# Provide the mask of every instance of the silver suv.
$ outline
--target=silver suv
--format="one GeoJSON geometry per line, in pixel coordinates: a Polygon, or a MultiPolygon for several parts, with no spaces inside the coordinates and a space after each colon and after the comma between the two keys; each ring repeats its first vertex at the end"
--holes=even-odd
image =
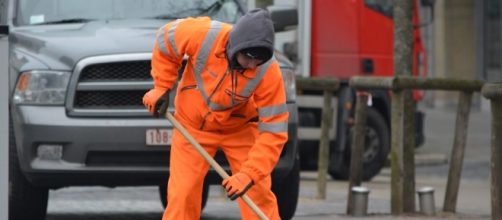
{"type": "MultiPolygon", "coordinates": [[[[9,37],[10,51],[9,63],[10,109],[9,196],[10,220],[31,219],[45,219],[49,190],[72,186],[86,186],[97,185],[113,187],[122,186],[157,185],[165,206],[165,186],[169,173],[168,161],[170,140],[173,128],[167,120],[152,118],[142,105],[142,95],[153,86],[150,74],[150,61],[156,30],[170,20],[188,16],[208,16],[221,21],[233,23],[246,10],[243,4],[236,0],[148,0],[16,0],[9,0],[8,22],[11,32],[9,37]]],[[[297,108],[295,102],[295,80],[293,66],[284,56],[276,52],[276,57],[280,62],[284,80],[287,87],[288,107],[290,112],[289,127],[289,140],[273,173],[273,189],[277,196],[282,219],[291,219],[296,209],[299,184],[299,167],[297,145],[297,108]]],[[[208,198],[208,185],[220,183],[221,179],[212,170],[207,174],[202,207],[208,198]]],[[[215,157],[229,171],[225,159],[221,153],[215,157]]]]}

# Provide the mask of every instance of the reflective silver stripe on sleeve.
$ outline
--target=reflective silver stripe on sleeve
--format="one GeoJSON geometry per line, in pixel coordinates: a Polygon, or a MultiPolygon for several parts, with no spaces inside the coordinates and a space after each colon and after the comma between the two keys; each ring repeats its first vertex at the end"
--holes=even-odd
{"type": "Polygon", "coordinates": [[[264,107],[262,108],[258,108],[259,116],[262,117],[268,117],[280,114],[288,111],[287,106],[285,103],[274,106],[264,107]]]}
{"type": "Polygon", "coordinates": [[[278,133],[283,132],[287,132],[288,130],[288,124],[287,122],[269,123],[264,123],[260,122],[258,125],[258,127],[259,131],[264,132],[278,133]]]}
{"type": "Polygon", "coordinates": [[[211,102],[208,96],[205,91],[204,85],[201,77],[202,71],[206,64],[209,57],[209,54],[220,31],[222,27],[221,23],[217,21],[211,21],[211,27],[206,35],[195,62],[194,73],[198,88],[206,103],[212,110],[222,110],[228,108],[215,103],[211,102]]]}
{"type": "Polygon", "coordinates": [[[219,105],[219,104],[212,102],[209,100],[207,104],[209,108],[215,111],[220,111],[225,110],[231,108],[231,107],[219,105]]]}
{"type": "Polygon", "coordinates": [[[174,36],[175,30],[177,26],[180,22],[184,20],[185,19],[177,19],[177,20],[173,22],[169,30],[168,31],[168,36],[169,44],[175,54],[175,56],[179,58],[180,56],[176,46],[174,36]]]}
{"type": "Polygon", "coordinates": [[[157,41],[157,46],[158,48],[164,55],[169,56],[165,43],[164,38],[165,28],[167,25],[167,24],[160,28],[159,31],[161,33],[158,33],[156,41],[157,41]]]}
{"type": "Polygon", "coordinates": [[[253,91],[254,91],[258,84],[264,76],[268,69],[271,63],[275,61],[275,57],[273,55],[273,57],[263,64],[258,67],[258,72],[255,78],[254,78],[248,82],[242,91],[239,95],[245,97],[249,97],[253,91]]]}

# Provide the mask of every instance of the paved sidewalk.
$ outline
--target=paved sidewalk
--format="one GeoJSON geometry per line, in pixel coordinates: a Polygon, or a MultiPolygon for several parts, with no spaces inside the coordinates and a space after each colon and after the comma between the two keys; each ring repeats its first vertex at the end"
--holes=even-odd
{"type": "MultiPolygon", "coordinates": [[[[434,195],[437,214],[433,216],[428,216],[417,214],[407,215],[395,217],[390,215],[390,172],[389,168],[384,169],[378,176],[371,181],[362,184],[370,190],[368,208],[369,215],[364,218],[356,218],[345,215],[346,199],[348,192],[348,182],[329,181],[327,199],[324,203],[314,199],[316,194],[310,194],[309,188],[316,188],[316,182],[317,173],[302,173],[301,200],[295,219],[312,219],[315,206],[325,206],[331,208],[324,208],[325,213],[319,211],[317,216],[324,213],[327,219],[443,219],[491,219],[490,182],[489,176],[490,170],[489,164],[490,157],[491,115],[489,111],[472,110],[470,115],[464,163],[458,196],[456,213],[441,213],[444,200],[449,166],[448,162],[452,149],[456,115],[456,109],[425,109],[426,116],[425,123],[426,143],[416,151],[416,188],[430,186],[435,189],[434,195]]],[[[416,209],[419,210],[418,198],[416,198],[416,209]]]]}
{"type": "MultiPolygon", "coordinates": [[[[294,220],[337,219],[369,219],[373,220],[394,219],[410,220],[421,219],[433,220],[440,219],[491,219],[490,186],[490,133],[491,113],[475,111],[471,113],[465,157],[457,204],[457,214],[441,213],[448,173],[448,162],[452,147],[455,118],[455,110],[434,109],[426,109],[426,120],[425,125],[426,143],[416,151],[416,187],[430,186],[435,189],[434,196],[437,214],[433,216],[426,216],[417,213],[399,216],[390,216],[390,169],[386,168],[370,182],[364,182],[362,185],[370,189],[368,208],[369,215],[364,217],[353,217],[345,215],[348,186],[348,182],[328,180],[326,200],[316,200],[317,186],[317,172],[310,172],[302,171],[301,176],[299,203],[294,220]]],[[[160,219],[163,211],[158,195],[157,187],[121,187],[114,189],[99,187],[73,187],[71,188],[51,191],[47,220],[122,220],[129,219],[156,220],[160,219]]],[[[224,197],[219,186],[212,186],[207,205],[203,212],[202,220],[229,220],[240,219],[237,204],[224,197]]],[[[419,209],[417,200],[416,209],[419,209]]]]}
{"type": "MultiPolygon", "coordinates": [[[[364,217],[352,217],[345,214],[348,189],[348,182],[329,180],[327,187],[327,198],[323,200],[316,199],[317,187],[316,176],[317,178],[317,172],[302,172],[301,177],[302,177],[299,203],[294,219],[298,220],[317,219],[490,219],[490,189],[489,182],[477,180],[462,180],[457,206],[457,213],[445,213],[441,212],[445,190],[446,180],[443,178],[423,176],[417,176],[416,187],[430,186],[435,189],[434,195],[437,214],[433,216],[428,216],[418,213],[399,216],[394,216],[390,215],[390,169],[385,169],[382,173],[371,181],[362,184],[371,190],[368,201],[368,216],[364,217]]],[[[238,209],[236,203],[228,201],[217,187],[212,187],[210,194],[210,199],[204,212],[203,219],[239,219],[238,209]],[[222,213],[227,213],[222,217],[218,217],[222,213]]],[[[416,201],[417,212],[419,210],[418,199],[416,201]]]]}
{"type": "MultiPolygon", "coordinates": [[[[369,216],[364,218],[355,218],[344,215],[346,207],[346,199],[348,192],[348,182],[330,181],[328,188],[329,192],[326,202],[329,209],[322,209],[326,211],[330,209],[333,214],[328,214],[325,219],[342,219],[346,218],[355,219],[465,219],[491,219],[490,182],[490,160],[491,113],[487,111],[471,110],[469,121],[464,163],[458,196],[456,213],[441,213],[443,207],[449,166],[449,161],[453,143],[456,114],[456,109],[424,109],[426,114],[425,123],[426,143],[416,151],[416,188],[430,186],[435,189],[434,195],[437,214],[433,216],[426,216],[418,214],[395,217],[390,215],[390,172],[389,168],[384,169],[378,176],[371,181],[362,184],[370,189],[368,209],[369,216]]],[[[316,197],[306,192],[309,187],[315,188],[316,173],[308,173],[302,172],[302,179],[301,192],[302,199],[295,219],[311,219],[311,216],[306,216],[312,209],[306,199],[316,197]]],[[[418,196],[416,195],[416,209],[419,210],[418,196]]],[[[320,203],[315,201],[311,203],[320,203]]]]}
{"type": "MultiPolygon", "coordinates": [[[[433,217],[416,214],[397,217],[393,217],[393,219],[420,219],[424,218],[431,219],[439,218],[474,219],[489,219],[490,213],[490,203],[489,182],[477,180],[462,180],[459,195],[456,214],[446,213],[441,213],[444,197],[446,183],[446,179],[432,176],[417,175],[416,186],[419,188],[425,186],[429,186],[435,189],[434,195],[437,214],[433,217]]],[[[330,181],[328,185],[328,190],[327,199],[323,201],[315,199],[316,187],[316,173],[302,173],[301,200],[298,210],[294,219],[312,219],[313,216],[319,216],[326,215],[332,219],[355,218],[350,216],[345,216],[346,204],[346,200],[348,193],[348,183],[341,181],[330,181]]],[[[390,215],[390,169],[385,169],[382,173],[371,181],[362,184],[371,190],[368,199],[368,218],[385,219],[389,219],[390,215]]],[[[417,197],[416,202],[417,211],[419,210],[418,199],[417,197]]]]}

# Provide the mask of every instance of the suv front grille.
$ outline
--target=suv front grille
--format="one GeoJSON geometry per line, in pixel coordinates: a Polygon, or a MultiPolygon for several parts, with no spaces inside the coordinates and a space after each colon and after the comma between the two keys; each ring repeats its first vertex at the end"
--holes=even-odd
{"type": "Polygon", "coordinates": [[[66,107],[70,116],[85,116],[128,117],[147,116],[149,115],[142,102],[142,97],[147,91],[153,87],[153,83],[150,74],[151,65],[150,64],[151,54],[146,53],[136,54],[115,55],[92,57],[81,60],[76,66],[69,86],[66,107]]]}
{"type": "Polygon", "coordinates": [[[88,81],[92,81],[101,80],[105,81],[109,80],[114,81],[128,81],[133,80],[142,81],[151,79],[150,74],[150,63],[149,59],[144,61],[131,61],[125,62],[109,63],[93,64],[86,67],[81,72],[79,80],[83,82],[88,81]]]}
{"type": "Polygon", "coordinates": [[[77,92],[74,106],[75,108],[90,109],[94,108],[99,109],[104,109],[111,108],[118,109],[125,108],[123,109],[143,108],[142,99],[143,95],[148,91],[146,90],[139,90],[135,91],[81,91],[77,92]]]}

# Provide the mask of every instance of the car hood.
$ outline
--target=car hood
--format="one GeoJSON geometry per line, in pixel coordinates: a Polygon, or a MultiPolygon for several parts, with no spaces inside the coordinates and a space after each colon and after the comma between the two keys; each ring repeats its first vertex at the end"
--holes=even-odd
{"type": "Polygon", "coordinates": [[[30,57],[37,60],[50,69],[67,70],[71,70],[79,60],[87,57],[103,55],[137,53],[150,53],[153,48],[156,30],[168,21],[156,20],[140,19],[142,20],[127,20],[95,21],[86,23],[72,24],[44,25],[14,28],[11,33],[10,38],[11,48],[14,53],[30,57]]]}

